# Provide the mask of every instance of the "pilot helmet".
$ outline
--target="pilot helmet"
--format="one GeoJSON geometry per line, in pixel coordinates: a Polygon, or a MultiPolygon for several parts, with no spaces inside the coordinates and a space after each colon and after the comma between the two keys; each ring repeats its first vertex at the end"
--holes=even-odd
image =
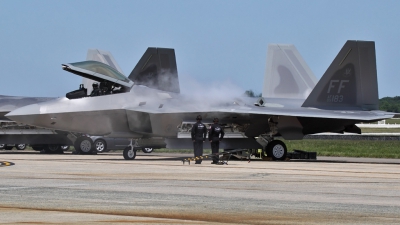
{"type": "Polygon", "coordinates": [[[200,115],[199,114],[196,118],[196,120],[202,120],[202,116],[200,115]]]}
{"type": "Polygon", "coordinates": [[[94,88],[96,88],[100,85],[97,83],[93,83],[92,86],[94,88]]]}
{"type": "Polygon", "coordinates": [[[214,123],[218,123],[219,121],[219,119],[218,118],[214,118],[213,121],[214,123]]]}

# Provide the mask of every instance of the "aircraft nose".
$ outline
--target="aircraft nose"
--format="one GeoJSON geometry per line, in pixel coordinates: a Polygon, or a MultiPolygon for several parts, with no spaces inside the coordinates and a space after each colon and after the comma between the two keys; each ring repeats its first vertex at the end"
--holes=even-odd
{"type": "Polygon", "coordinates": [[[18,108],[12,111],[5,115],[5,116],[11,120],[26,124],[30,124],[33,125],[35,120],[35,117],[39,115],[40,113],[40,106],[37,104],[32,104],[34,105],[30,105],[18,108]]]}

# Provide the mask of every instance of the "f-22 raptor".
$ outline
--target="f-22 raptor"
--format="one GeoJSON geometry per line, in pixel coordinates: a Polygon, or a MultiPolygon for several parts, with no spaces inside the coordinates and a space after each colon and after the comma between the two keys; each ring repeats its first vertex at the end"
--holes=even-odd
{"type": "MultiPolygon", "coordinates": [[[[132,138],[131,145],[124,150],[124,159],[134,159],[136,155],[135,148],[136,140],[154,137],[160,137],[173,140],[177,138],[184,122],[193,122],[197,115],[202,115],[204,123],[218,117],[221,123],[244,134],[246,137],[242,142],[226,139],[224,144],[236,145],[257,138],[266,142],[264,153],[276,159],[284,159],[287,150],[283,141],[273,139],[279,135],[288,141],[302,139],[304,135],[325,132],[344,132],[361,133],[361,130],[354,124],[362,122],[371,122],[393,117],[392,114],[378,110],[378,96],[375,43],[371,41],[347,41],[322,77],[306,99],[280,98],[267,98],[234,100],[229,98],[216,100],[192,98],[191,96],[180,94],[180,90],[174,49],[149,48],[128,77],[109,66],[99,62],[90,61],[62,64],[63,70],[100,82],[97,92],[90,97],[74,98],[64,98],[31,105],[16,109],[5,116],[11,119],[23,123],[56,130],[107,136],[132,138]]],[[[89,138],[79,136],[81,142],[89,147],[93,144],[89,138]]],[[[280,66],[279,70],[284,74],[285,68],[280,66]]],[[[279,82],[285,82],[282,78],[279,82]]]]}

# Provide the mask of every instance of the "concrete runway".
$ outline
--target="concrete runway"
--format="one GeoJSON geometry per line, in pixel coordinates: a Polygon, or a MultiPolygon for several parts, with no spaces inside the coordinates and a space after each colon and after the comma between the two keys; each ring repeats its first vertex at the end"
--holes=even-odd
{"type": "Polygon", "coordinates": [[[209,160],[200,165],[182,165],[181,159],[189,154],[139,154],[136,160],[130,161],[123,160],[120,152],[100,155],[46,155],[25,151],[0,151],[0,161],[12,162],[16,165],[0,167],[0,224],[51,224],[55,223],[70,224],[188,224],[219,223],[262,224],[400,224],[400,160],[365,160],[361,159],[320,157],[317,162],[292,161],[282,162],[260,161],[230,161],[228,165],[211,165],[209,160]]]}

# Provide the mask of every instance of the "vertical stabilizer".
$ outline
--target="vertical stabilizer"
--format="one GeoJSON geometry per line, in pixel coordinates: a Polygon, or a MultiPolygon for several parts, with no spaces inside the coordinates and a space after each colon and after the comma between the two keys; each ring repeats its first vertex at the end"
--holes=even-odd
{"type": "Polygon", "coordinates": [[[364,110],[378,110],[378,104],[379,102],[378,93],[375,48],[375,43],[371,41],[347,41],[343,47],[302,106],[303,107],[310,107],[330,109],[351,108],[358,108],[364,110]]]}
{"type": "Polygon", "coordinates": [[[268,44],[266,73],[265,75],[262,96],[268,98],[285,98],[306,99],[307,97],[315,86],[317,82],[316,77],[298,52],[294,45],[288,44],[268,44]]]}
{"type": "Polygon", "coordinates": [[[170,92],[180,93],[180,90],[178,77],[176,61],[174,49],[160,48],[148,48],[131,73],[129,77],[135,84],[144,85],[148,87],[170,92]]]}
{"type": "MultiPolygon", "coordinates": [[[[87,53],[87,55],[86,60],[97,61],[108,65],[119,71],[120,73],[124,74],[122,70],[119,66],[114,58],[110,52],[97,49],[89,49],[87,53]]],[[[83,83],[85,88],[87,88],[87,92],[88,96],[92,91],[93,89],[92,85],[95,81],[85,78],[83,78],[82,83],[83,83]]]]}

